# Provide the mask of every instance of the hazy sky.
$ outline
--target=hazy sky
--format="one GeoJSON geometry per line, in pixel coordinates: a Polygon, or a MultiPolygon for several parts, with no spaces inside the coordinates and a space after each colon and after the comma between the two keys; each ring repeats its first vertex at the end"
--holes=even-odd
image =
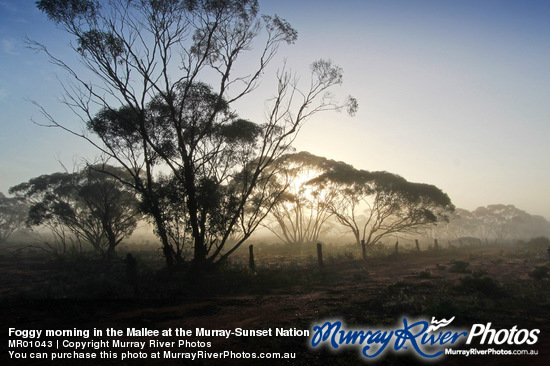
{"type": "MultiPolygon", "coordinates": [[[[300,33],[296,45],[282,48],[280,54],[287,58],[287,65],[302,73],[310,62],[320,58],[330,58],[344,69],[344,85],[336,92],[343,97],[350,93],[359,100],[360,110],[354,118],[334,113],[318,115],[304,127],[295,145],[297,149],[350,163],[358,168],[396,173],[411,181],[435,184],[449,194],[455,205],[469,210],[495,203],[512,204],[530,213],[550,217],[550,1],[464,1],[367,1],[363,0],[307,1],[260,1],[262,13],[276,14],[288,20],[300,33]]],[[[62,93],[56,78],[63,75],[41,55],[24,48],[23,39],[25,35],[48,44],[56,52],[63,54],[67,38],[36,9],[33,1],[0,0],[0,191],[6,192],[9,187],[38,175],[60,170],[59,160],[69,167],[81,157],[94,157],[95,151],[85,143],[59,130],[38,127],[30,121],[31,117],[40,119],[40,113],[27,99],[35,99],[68,124],[73,119],[55,100],[62,93]]],[[[244,117],[254,119],[260,112],[248,103],[238,112],[244,117]]]]}

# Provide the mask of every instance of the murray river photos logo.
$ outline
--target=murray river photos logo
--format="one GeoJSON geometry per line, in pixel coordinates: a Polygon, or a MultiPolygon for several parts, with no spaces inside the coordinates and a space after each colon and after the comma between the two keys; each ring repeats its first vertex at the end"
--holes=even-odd
{"type": "Polygon", "coordinates": [[[340,320],[326,321],[322,324],[314,325],[310,342],[312,349],[324,345],[334,350],[344,347],[354,346],[359,348],[361,355],[369,359],[373,359],[382,355],[387,351],[402,352],[410,352],[424,359],[436,359],[444,354],[446,349],[464,343],[468,345],[475,341],[483,345],[534,345],[538,340],[539,329],[530,330],[524,329],[518,329],[516,325],[510,329],[492,329],[492,323],[482,324],[475,324],[468,330],[449,327],[455,318],[437,320],[433,317],[431,322],[424,320],[417,320],[411,321],[405,318],[393,328],[369,329],[347,329],[340,320]]]}

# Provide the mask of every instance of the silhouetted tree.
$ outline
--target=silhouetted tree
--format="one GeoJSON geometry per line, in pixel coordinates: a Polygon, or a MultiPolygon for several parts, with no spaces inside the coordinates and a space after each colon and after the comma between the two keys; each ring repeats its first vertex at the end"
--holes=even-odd
{"type": "MultiPolygon", "coordinates": [[[[175,231],[167,226],[166,216],[178,215],[184,232],[177,240],[186,240],[193,249],[193,260],[200,264],[224,259],[240,246],[258,226],[281,193],[262,193],[262,187],[268,185],[274,169],[270,165],[286,152],[305,120],[317,112],[347,108],[351,114],[357,109],[357,102],[351,97],[343,104],[336,104],[328,90],[342,82],[342,70],[329,61],[321,60],[313,63],[311,68],[312,80],[307,90],[299,91],[298,79],[284,68],[277,73],[277,92],[268,102],[265,123],[254,123],[238,118],[230,105],[253,92],[282,43],[294,43],[298,34],[287,22],[276,16],[259,15],[258,1],[252,0],[144,1],[40,0],[38,6],[50,19],[76,39],[74,49],[83,65],[97,78],[92,81],[63,60],[55,57],[41,44],[30,42],[36,49],[46,52],[53,62],[68,72],[74,81],[66,87],[65,103],[85,121],[88,129],[101,139],[99,143],[85,135],[69,131],[86,139],[100,150],[107,160],[116,161],[133,179],[124,181],[140,193],[144,208],[154,222],[168,266],[182,260],[181,241],[174,245],[175,231]],[[170,186],[179,191],[166,195],[165,182],[158,181],[160,168],[169,169],[170,186]],[[226,243],[236,232],[240,235],[228,249],[226,243]],[[263,42],[255,55],[251,51],[255,42],[263,42]],[[246,62],[240,62],[246,53],[253,57],[246,62]],[[179,196],[177,201],[169,202],[171,195],[179,196]],[[167,201],[173,206],[168,211],[167,201]]],[[[43,110],[51,126],[65,128],[43,110]]]]}
{"type": "Polygon", "coordinates": [[[7,197],[2,193],[0,191],[0,243],[4,243],[15,231],[23,227],[27,216],[27,212],[28,208],[24,202],[20,199],[7,197]]]}
{"type": "Polygon", "coordinates": [[[287,244],[317,243],[319,237],[327,228],[327,221],[334,214],[330,209],[334,195],[333,191],[321,189],[317,186],[308,185],[309,181],[326,172],[327,167],[336,162],[305,152],[294,154],[287,154],[280,158],[277,179],[281,186],[286,186],[283,196],[274,206],[269,216],[272,220],[266,220],[264,226],[277,236],[280,240],[287,244]]]}
{"type": "MultiPolygon", "coordinates": [[[[75,241],[83,240],[89,243],[99,252],[110,257],[114,254],[116,246],[136,228],[140,215],[138,208],[138,201],[133,191],[112,176],[102,172],[107,170],[113,174],[124,175],[118,168],[101,166],[102,171],[98,171],[93,167],[89,167],[80,172],[74,173],[56,173],[48,175],[43,175],[11,188],[9,192],[27,200],[30,205],[28,213],[28,223],[32,226],[48,226],[65,247],[68,233],[72,234],[75,241]]],[[[66,247],[61,250],[66,252],[66,247]]]]}
{"type": "Polygon", "coordinates": [[[479,222],[470,211],[458,208],[454,209],[456,210],[448,215],[448,222],[442,222],[437,225],[430,225],[423,228],[422,227],[421,234],[432,241],[435,239],[445,239],[455,241],[460,244],[469,244],[475,241],[479,241],[476,237],[478,230],[479,222]]]}
{"type": "Polygon", "coordinates": [[[114,254],[116,246],[118,246],[123,239],[131,235],[136,228],[138,222],[142,216],[139,207],[139,202],[134,191],[114,177],[125,177],[125,171],[111,166],[101,165],[88,167],[85,171],[80,173],[82,181],[81,186],[78,192],[80,198],[90,210],[93,216],[100,220],[103,231],[103,235],[106,239],[105,245],[95,248],[109,256],[114,254]]]}
{"type": "Polygon", "coordinates": [[[477,236],[486,241],[490,238],[495,240],[495,242],[502,242],[506,240],[517,239],[521,238],[525,239],[537,235],[547,235],[550,231],[550,225],[543,217],[531,215],[524,211],[517,208],[513,205],[496,204],[485,207],[479,207],[471,213],[477,222],[477,236]]]}
{"type": "Polygon", "coordinates": [[[321,188],[331,190],[337,194],[330,202],[330,209],[340,223],[352,232],[358,245],[364,239],[366,246],[372,246],[388,235],[398,233],[406,233],[428,224],[433,224],[441,220],[447,220],[448,214],[454,210],[449,197],[438,188],[432,185],[407,182],[403,177],[386,172],[370,172],[356,169],[346,163],[337,163],[328,171],[309,183],[321,188]],[[359,215],[364,210],[365,215],[359,215]]]}
{"type": "Polygon", "coordinates": [[[435,227],[431,226],[422,231],[427,237],[436,238],[444,238],[455,241],[461,244],[485,243],[495,239],[498,242],[521,239],[526,240],[534,236],[547,235],[550,233],[550,224],[544,217],[530,214],[512,205],[495,204],[484,207],[479,207],[473,211],[457,208],[449,217],[449,222],[435,227]]]}

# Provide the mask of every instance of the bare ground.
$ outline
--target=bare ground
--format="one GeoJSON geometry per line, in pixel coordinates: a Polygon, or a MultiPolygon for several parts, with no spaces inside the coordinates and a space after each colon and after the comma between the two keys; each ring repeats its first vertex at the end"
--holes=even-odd
{"type": "MultiPolygon", "coordinates": [[[[438,363],[455,365],[484,363],[489,365],[520,364],[550,365],[550,292],[548,279],[534,280],[529,274],[537,267],[549,264],[544,255],[515,248],[479,247],[460,251],[450,249],[417,253],[413,252],[359,260],[328,260],[322,269],[312,263],[282,267],[276,270],[260,267],[255,275],[245,271],[222,271],[196,279],[183,276],[178,279],[158,277],[153,281],[141,284],[136,298],[129,284],[107,284],[119,292],[87,293],[89,286],[102,286],[102,281],[81,285],[73,277],[83,276],[78,270],[58,266],[33,258],[17,258],[7,255],[0,258],[0,319],[4,325],[1,360],[3,364],[29,364],[29,360],[17,361],[8,357],[7,328],[30,329],[114,328],[119,329],[132,328],[166,329],[170,328],[245,329],[289,328],[308,329],[325,319],[341,319],[346,325],[371,329],[399,324],[403,316],[446,319],[456,316],[453,325],[469,328],[474,324],[491,322],[496,329],[509,329],[515,325],[520,329],[540,329],[539,342],[531,347],[510,347],[510,349],[534,349],[539,351],[539,356],[481,357],[447,356],[438,363]]],[[[308,337],[201,337],[188,339],[213,342],[210,351],[279,352],[296,352],[296,359],[261,363],[292,364],[352,364],[364,361],[357,348],[333,353],[324,349],[312,351],[307,347],[308,337]]],[[[387,353],[379,364],[409,365],[423,363],[409,353],[387,353]]],[[[161,360],[158,364],[182,364],[184,360],[161,360]]],[[[100,364],[127,364],[120,361],[101,360],[100,364]]],[[[124,276],[123,268],[108,273],[124,276]]],[[[239,359],[233,363],[259,364],[239,359]]],[[[204,360],[198,363],[216,364],[221,362],[204,360]]],[[[156,364],[152,360],[131,363],[156,364]]],[[[166,337],[162,340],[177,340],[179,337],[166,337]]]]}

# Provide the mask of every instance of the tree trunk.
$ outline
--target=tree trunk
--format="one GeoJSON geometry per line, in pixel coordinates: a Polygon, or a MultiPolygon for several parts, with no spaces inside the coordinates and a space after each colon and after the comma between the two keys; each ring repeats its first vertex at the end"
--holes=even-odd
{"type": "Polygon", "coordinates": [[[356,244],[360,247],[362,246],[362,242],[360,238],[360,234],[359,231],[354,230],[352,229],[354,235],[356,240],[356,244]]]}
{"type": "Polygon", "coordinates": [[[252,273],[253,272],[255,271],[255,262],[254,258],[253,245],[250,245],[249,248],[249,267],[252,273]]]}
{"type": "Polygon", "coordinates": [[[200,236],[195,238],[194,239],[194,255],[193,262],[196,264],[200,265],[205,263],[206,261],[206,247],[204,241],[204,239],[200,236]]]}
{"type": "Polygon", "coordinates": [[[112,258],[115,254],[115,249],[118,243],[116,239],[116,235],[114,233],[112,229],[109,225],[104,224],[104,229],[107,235],[108,241],[108,246],[106,254],[107,258],[112,258]]]}
{"type": "Polygon", "coordinates": [[[162,245],[163,255],[165,256],[167,267],[174,267],[176,263],[176,254],[173,249],[169,242],[168,237],[166,231],[165,224],[160,213],[158,206],[150,205],[150,208],[156,225],[157,231],[157,235],[160,237],[162,245]]]}

